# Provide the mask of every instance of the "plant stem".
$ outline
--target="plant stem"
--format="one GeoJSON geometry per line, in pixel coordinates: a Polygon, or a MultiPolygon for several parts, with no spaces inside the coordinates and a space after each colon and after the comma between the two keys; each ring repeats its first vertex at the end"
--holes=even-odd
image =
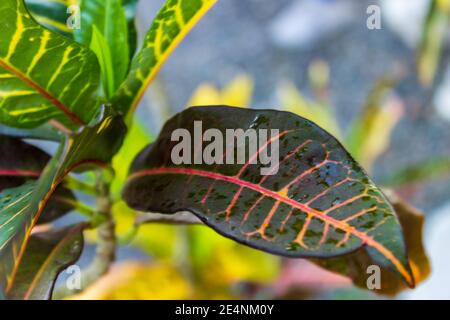
{"type": "Polygon", "coordinates": [[[115,234],[115,223],[112,214],[112,204],[110,192],[110,178],[103,172],[98,174],[96,187],[97,193],[96,204],[97,202],[97,214],[106,220],[98,226],[97,233],[98,237],[97,242],[96,254],[92,263],[84,272],[82,288],[85,288],[92,283],[108,272],[115,259],[115,255],[117,242],[115,234]]]}

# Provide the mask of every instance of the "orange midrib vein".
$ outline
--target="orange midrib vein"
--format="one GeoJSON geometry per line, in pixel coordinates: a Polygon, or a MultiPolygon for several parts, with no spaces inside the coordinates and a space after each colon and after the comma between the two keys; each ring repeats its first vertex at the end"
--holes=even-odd
{"type": "Polygon", "coordinates": [[[175,174],[196,175],[216,180],[220,180],[251,189],[267,196],[296,208],[336,227],[352,234],[361,239],[363,243],[376,249],[394,264],[398,270],[410,285],[413,286],[414,282],[410,274],[399,260],[394,255],[391,251],[375,240],[366,234],[357,230],[353,227],[342,221],[337,220],[331,217],[326,215],[321,212],[287,197],[275,191],[263,187],[257,184],[240,179],[235,176],[227,176],[219,173],[195,169],[185,168],[159,168],[147,169],[134,173],[129,177],[129,181],[147,175],[175,174]]]}
{"type": "Polygon", "coordinates": [[[78,125],[85,125],[85,122],[74,113],[69,108],[50,93],[45,89],[13,66],[7,63],[0,57],[0,66],[9,72],[14,75],[29,86],[34,89],[46,99],[54,105],[59,109],[73,122],[78,125]]]}

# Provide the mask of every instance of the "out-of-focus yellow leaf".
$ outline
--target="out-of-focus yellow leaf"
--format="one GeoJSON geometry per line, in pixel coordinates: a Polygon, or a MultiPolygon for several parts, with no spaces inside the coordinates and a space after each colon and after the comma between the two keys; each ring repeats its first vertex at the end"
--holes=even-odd
{"type": "Polygon", "coordinates": [[[253,93],[254,86],[253,79],[246,74],[239,75],[222,90],[221,95],[222,100],[223,104],[231,106],[246,107],[250,107],[253,93]]]}
{"type": "Polygon", "coordinates": [[[279,273],[280,263],[279,258],[241,245],[218,234],[211,229],[200,226],[190,226],[189,228],[191,243],[191,255],[194,267],[202,281],[210,286],[228,285],[239,281],[263,283],[269,283],[275,279],[279,273]]]}
{"type": "Polygon", "coordinates": [[[188,106],[218,105],[225,105],[241,107],[248,107],[250,106],[253,93],[254,84],[252,78],[242,73],[235,78],[221,90],[210,84],[206,83],[199,86],[195,91],[188,102],[188,106]]]}
{"type": "Polygon", "coordinates": [[[212,85],[208,84],[202,84],[195,90],[188,103],[188,106],[192,106],[213,105],[217,105],[221,104],[221,96],[220,92],[217,88],[212,85]]]}
{"type": "Polygon", "coordinates": [[[364,141],[359,161],[366,170],[370,171],[375,161],[380,155],[386,151],[390,144],[390,138],[393,130],[399,121],[403,113],[403,104],[396,99],[391,99],[384,105],[383,109],[375,115],[373,120],[374,122],[372,129],[364,141]]]}
{"type": "Polygon", "coordinates": [[[192,290],[190,285],[176,269],[169,264],[163,264],[151,265],[134,262],[127,262],[113,267],[109,273],[87,289],[81,294],[70,297],[70,299],[77,300],[146,300],[150,299],[155,300],[165,300],[192,299],[192,290]]]}
{"type": "Polygon", "coordinates": [[[295,86],[292,82],[285,81],[280,84],[278,88],[278,95],[284,110],[292,112],[312,121],[339,139],[341,135],[339,127],[335,119],[336,118],[331,108],[327,106],[306,99],[295,86]]]}
{"type": "Polygon", "coordinates": [[[444,39],[448,31],[450,18],[450,0],[432,0],[423,31],[417,65],[419,77],[422,84],[429,87],[433,82],[439,62],[444,39]]]}
{"type": "Polygon", "coordinates": [[[348,133],[345,145],[352,155],[367,171],[371,171],[374,161],[389,147],[390,141],[390,137],[394,128],[403,114],[404,108],[402,102],[398,98],[388,95],[392,88],[394,81],[389,79],[383,79],[377,83],[371,92],[359,116],[356,117],[348,133]]]}

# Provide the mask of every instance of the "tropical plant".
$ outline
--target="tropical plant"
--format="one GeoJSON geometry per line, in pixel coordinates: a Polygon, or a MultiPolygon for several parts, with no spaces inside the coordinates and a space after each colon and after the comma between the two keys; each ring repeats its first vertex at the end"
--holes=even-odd
{"type": "Polygon", "coordinates": [[[311,259],[323,267],[351,276],[357,285],[362,285],[366,265],[378,264],[395,288],[412,287],[424,277],[423,264],[407,248],[408,239],[421,227],[419,223],[411,227],[408,217],[398,217],[391,203],[336,138],[309,120],[288,112],[212,106],[188,108],[168,121],[153,144],[145,147],[134,160],[126,178],[123,166],[132,141],[127,133],[136,130],[133,114],[141,98],[168,56],[189,31],[217,0],[168,0],[156,16],[140,49],[136,52],[136,33],[133,22],[136,0],[109,0],[103,1],[1,0],[0,11],[2,17],[0,47],[0,120],[1,124],[0,195],[0,297],[18,299],[45,299],[51,297],[56,277],[61,271],[79,258],[83,245],[83,230],[97,230],[97,252],[91,266],[83,271],[81,290],[106,273],[114,260],[117,243],[112,208],[123,200],[133,210],[162,213],[155,220],[172,223],[186,223],[179,211],[191,211],[200,221],[223,235],[248,246],[282,256],[311,259]],[[169,160],[174,145],[170,138],[173,131],[182,128],[194,134],[194,121],[202,121],[205,129],[277,129],[280,133],[268,140],[263,150],[276,140],[281,147],[277,174],[261,176],[259,166],[249,161],[263,151],[247,155],[248,163],[228,165],[184,164],[176,165],[169,160]],[[75,3],[81,6],[81,30],[65,28],[63,10],[75,3]],[[73,209],[84,215],[87,221],[59,229],[50,223],[73,209]],[[51,155],[29,143],[28,139],[57,142],[59,148],[51,155]],[[84,194],[95,199],[95,208],[83,202],[84,194]]]}

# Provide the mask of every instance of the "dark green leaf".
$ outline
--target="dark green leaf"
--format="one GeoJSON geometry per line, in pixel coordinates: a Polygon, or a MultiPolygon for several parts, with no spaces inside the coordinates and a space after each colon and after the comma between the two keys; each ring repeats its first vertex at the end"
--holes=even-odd
{"type": "MultiPolygon", "coordinates": [[[[409,260],[416,283],[420,283],[427,278],[430,272],[430,264],[422,243],[424,218],[421,212],[407,204],[390,191],[389,198],[392,202],[399,219],[404,232],[406,244],[409,255],[409,260]]],[[[341,274],[350,277],[356,286],[363,288],[367,288],[367,281],[370,275],[366,272],[373,263],[364,249],[359,250],[346,256],[334,258],[327,260],[314,260],[315,263],[327,269],[341,274]]],[[[401,281],[389,270],[381,268],[381,289],[373,289],[380,294],[394,295],[407,288],[405,284],[401,281]]]]}
{"type": "MultiPolygon", "coordinates": [[[[0,135],[0,153],[3,155],[0,159],[0,191],[4,189],[18,187],[31,180],[35,180],[39,178],[46,165],[50,160],[50,156],[39,148],[28,144],[16,138],[0,135]]],[[[72,210],[73,206],[69,203],[75,200],[73,193],[69,190],[59,186],[42,213],[38,223],[48,223],[58,218],[72,210]]]]}
{"type": "Polygon", "coordinates": [[[83,247],[83,236],[82,231],[86,225],[82,223],[58,230],[52,230],[45,232],[40,232],[32,235],[23,257],[22,263],[17,273],[16,277],[15,286],[9,291],[8,299],[25,300],[50,300],[56,279],[60,272],[78,260],[81,254],[83,247]]]}
{"type": "MultiPolygon", "coordinates": [[[[267,110],[251,110],[236,108],[211,106],[190,108],[168,121],[154,144],[142,151],[133,164],[128,182],[124,191],[124,199],[132,208],[142,211],[170,213],[186,210],[191,211],[221,234],[253,247],[284,256],[301,257],[331,257],[346,254],[363,247],[374,262],[397,272],[412,287],[414,283],[407,257],[402,231],[393,209],[382,193],[336,139],[310,121],[290,113],[267,110]],[[207,165],[174,165],[171,160],[171,152],[176,143],[171,140],[172,131],[179,128],[187,129],[194,138],[194,124],[197,120],[202,122],[204,131],[211,128],[219,129],[225,138],[225,129],[278,129],[279,133],[260,146],[258,152],[247,155],[247,164],[207,165]],[[277,174],[262,176],[260,170],[264,165],[249,163],[273,144],[275,140],[279,142],[279,165],[277,174]]],[[[236,148],[227,152],[238,153],[236,148]]]]}

